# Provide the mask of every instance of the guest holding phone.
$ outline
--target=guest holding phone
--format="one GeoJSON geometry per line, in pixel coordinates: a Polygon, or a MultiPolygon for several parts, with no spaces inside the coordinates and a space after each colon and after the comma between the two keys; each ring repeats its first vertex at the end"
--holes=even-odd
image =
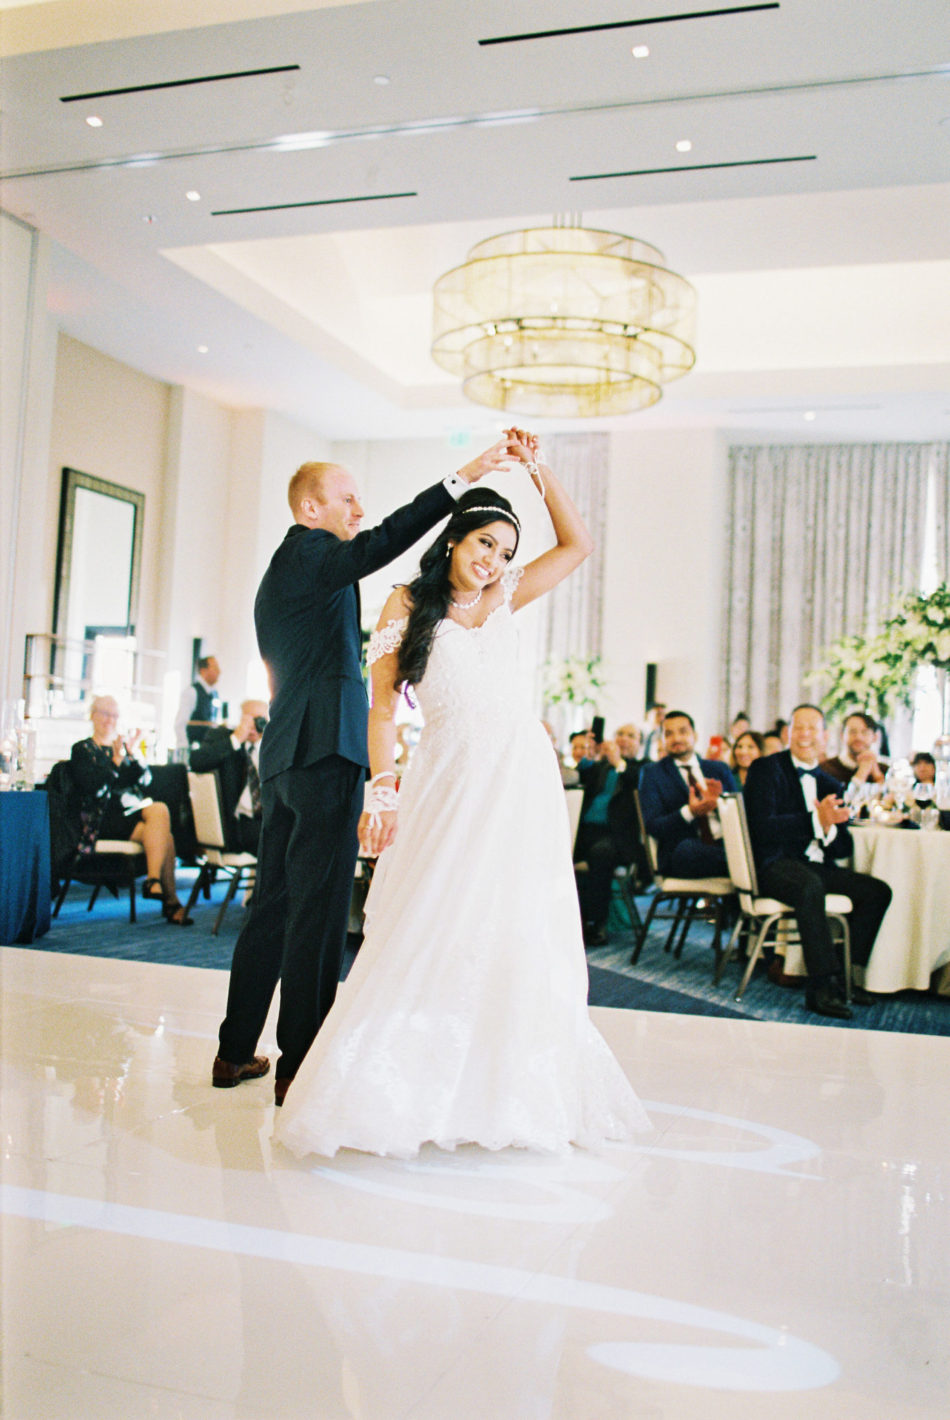
{"type": "Polygon", "coordinates": [[[233,730],[223,726],[211,729],[200,744],[192,750],[190,760],[192,770],[197,773],[218,772],[220,785],[226,842],[228,850],[257,855],[261,828],[261,794],[258,759],[260,742],[268,721],[268,707],[264,701],[249,699],[241,703],[241,720],[233,730]]]}

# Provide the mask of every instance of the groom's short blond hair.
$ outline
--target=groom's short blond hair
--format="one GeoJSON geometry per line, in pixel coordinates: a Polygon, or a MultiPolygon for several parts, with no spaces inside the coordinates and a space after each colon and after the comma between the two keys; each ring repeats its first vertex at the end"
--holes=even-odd
{"type": "Polygon", "coordinates": [[[297,514],[304,499],[310,496],[320,502],[324,502],[324,480],[326,473],[340,466],[330,462],[306,462],[300,466],[291,479],[288,486],[288,502],[292,511],[297,514]]]}

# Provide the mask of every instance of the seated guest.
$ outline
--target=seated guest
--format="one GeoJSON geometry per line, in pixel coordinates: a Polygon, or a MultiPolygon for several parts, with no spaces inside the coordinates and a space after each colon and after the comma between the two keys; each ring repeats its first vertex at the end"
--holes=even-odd
{"type": "Polygon", "coordinates": [[[577,876],[585,943],[589,946],[605,945],[608,941],[607,926],[613,873],[618,866],[633,866],[638,877],[647,877],[647,866],[640,841],[633,799],[642,762],[637,757],[641,734],[635,725],[625,724],[618,729],[613,740],[605,740],[598,748],[598,759],[593,763],[585,763],[580,770],[584,794],[574,853],[575,861],[586,863],[587,871],[577,876]]]}
{"type": "Polygon", "coordinates": [[[595,749],[592,734],[588,728],[573,733],[570,738],[570,755],[573,763],[578,769],[582,762],[593,762],[595,757],[595,749]]]}
{"type": "Polygon", "coordinates": [[[853,712],[846,717],[843,726],[844,747],[837,756],[822,760],[820,768],[843,785],[852,782],[859,784],[867,782],[884,783],[885,773],[874,747],[878,726],[874,720],[863,712],[853,712]]]}
{"type": "MultiPolygon", "coordinates": [[[[824,1016],[850,1020],[852,1014],[845,1000],[842,960],[833,940],[825,910],[825,893],[844,893],[853,902],[849,920],[852,962],[866,966],[881,922],[891,899],[891,889],[885,882],[837,865],[835,860],[849,857],[853,848],[847,826],[848,813],[839,796],[840,784],[817,765],[825,742],[824,716],[819,708],[804,703],[791,712],[789,751],[755,760],[750,766],[744,794],[760,892],[794,908],[807,974],[806,1006],[824,1016]]],[[[874,998],[855,985],[851,997],[857,1004],[867,1004],[874,998]]]]}
{"type": "Polygon", "coordinates": [[[765,738],[756,731],[748,729],[741,732],[735,740],[732,749],[729,762],[731,770],[741,786],[745,784],[748,768],[752,761],[765,753],[765,738]]]}
{"type": "Polygon", "coordinates": [[[751,729],[751,722],[744,710],[737,713],[730,725],[729,732],[729,737],[730,743],[734,746],[739,736],[751,729]]]}
{"type": "Polygon", "coordinates": [[[91,705],[92,736],[73,745],[70,758],[71,774],[81,796],[81,813],[88,832],[83,841],[89,844],[99,838],[141,842],[144,848],[148,875],[143,885],[143,897],[161,902],[165,919],[178,925],[192,925],[177,895],[175,880],[175,849],[167,806],[142,795],[152,778],[149,768],[132,750],[134,736],[122,737],[116,734],[119,715],[118,703],[112,696],[96,696],[91,705]]]}
{"type": "Polygon", "coordinates": [[[224,726],[212,728],[199,745],[192,750],[190,760],[192,770],[197,773],[218,771],[228,848],[257,856],[260,834],[262,811],[258,758],[260,741],[268,716],[268,708],[265,702],[251,699],[241,703],[241,721],[233,731],[224,726]]]}
{"type": "Polygon", "coordinates": [[[934,756],[928,752],[917,752],[911,760],[911,767],[915,775],[915,782],[925,784],[935,784],[936,776],[936,762],[934,756]]]}
{"type": "Polygon", "coordinates": [[[656,763],[647,763],[642,769],[639,788],[641,808],[647,832],[656,840],[659,871],[666,876],[693,878],[728,875],[716,805],[719,791],[737,792],[736,782],[726,764],[697,757],[695,727],[691,715],[675,709],[663,717],[664,756],[656,763]],[[710,781],[718,781],[715,791],[708,787],[710,781]]]}
{"type": "Polygon", "coordinates": [[[763,755],[770,755],[781,752],[785,747],[779,734],[775,731],[765,732],[763,739],[764,744],[763,751],[763,755]]]}
{"type": "Polygon", "coordinates": [[[775,722],[772,733],[778,737],[783,749],[788,748],[789,742],[789,722],[778,717],[775,722]]]}

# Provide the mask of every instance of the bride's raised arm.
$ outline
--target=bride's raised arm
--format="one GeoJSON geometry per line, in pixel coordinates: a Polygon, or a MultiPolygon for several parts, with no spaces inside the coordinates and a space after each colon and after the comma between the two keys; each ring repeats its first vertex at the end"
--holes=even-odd
{"type": "Polygon", "coordinates": [[[593,551],[593,541],[575,505],[551,469],[539,460],[537,437],[524,430],[512,428],[506,431],[509,438],[509,453],[526,466],[544,501],[553,526],[556,542],[554,546],[526,565],[512,599],[512,607],[517,609],[550,590],[573,571],[593,551]]]}
{"type": "Polygon", "coordinates": [[[395,719],[402,689],[397,685],[399,645],[404,631],[409,608],[404,588],[396,588],[389,596],[370,640],[367,658],[371,676],[372,700],[369,712],[368,735],[371,780],[367,807],[360,819],[358,831],[361,849],[367,856],[375,857],[394,840],[396,830],[396,777],[395,768],[396,728],[395,719]]]}

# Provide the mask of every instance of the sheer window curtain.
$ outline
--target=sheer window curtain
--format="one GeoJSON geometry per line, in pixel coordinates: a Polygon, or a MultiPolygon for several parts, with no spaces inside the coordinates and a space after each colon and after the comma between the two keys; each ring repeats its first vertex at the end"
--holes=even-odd
{"type": "MultiPolygon", "coordinates": [[[[604,548],[609,462],[609,433],[546,435],[542,442],[542,453],[577,506],[594,542],[594,550],[589,558],[549,595],[541,599],[538,642],[542,661],[560,661],[568,657],[592,658],[601,654],[602,641],[604,548]]],[[[538,699],[542,699],[539,680],[538,699]]]]}
{"type": "Polygon", "coordinates": [[[804,682],[827,645],[842,635],[874,630],[895,595],[920,587],[928,480],[938,478],[938,556],[945,576],[950,553],[950,493],[947,488],[948,445],[925,444],[856,445],[741,446],[730,448],[726,554],[725,558],[721,714],[726,725],[739,708],[747,710],[756,725],[765,726],[803,699],[816,699],[822,687],[804,682]]]}

